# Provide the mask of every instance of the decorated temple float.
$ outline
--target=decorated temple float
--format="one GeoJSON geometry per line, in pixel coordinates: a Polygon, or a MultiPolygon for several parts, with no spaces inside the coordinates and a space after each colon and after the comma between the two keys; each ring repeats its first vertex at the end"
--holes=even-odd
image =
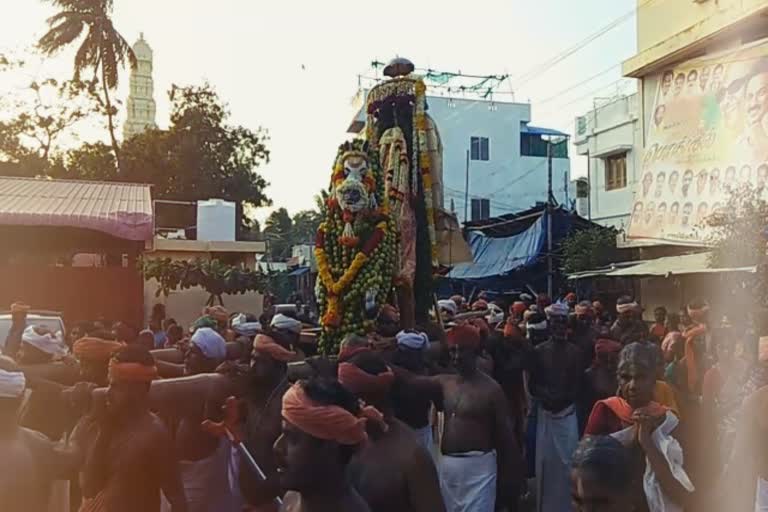
{"type": "Polygon", "coordinates": [[[442,145],[437,127],[428,112],[425,82],[414,71],[413,63],[405,59],[394,59],[383,70],[388,78],[369,90],[366,106],[367,116],[363,138],[340,145],[332,170],[330,186],[324,193],[324,219],[317,233],[315,251],[318,267],[316,294],[321,317],[320,351],[327,354],[335,353],[343,337],[352,333],[365,334],[373,329],[376,317],[384,303],[398,305],[402,328],[411,328],[427,320],[434,301],[434,280],[440,269],[472,258],[455,217],[443,209],[442,182],[442,145]]]}

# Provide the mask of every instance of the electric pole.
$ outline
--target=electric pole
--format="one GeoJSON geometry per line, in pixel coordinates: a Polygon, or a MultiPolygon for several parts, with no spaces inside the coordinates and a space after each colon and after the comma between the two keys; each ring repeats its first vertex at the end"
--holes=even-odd
{"type": "Polygon", "coordinates": [[[547,279],[547,288],[549,297],[553,300],[553,274],[552,243],[552,217],[553,211],[552,170],[552,142],[550,137],[547,143],[548,182],[548,195],[546,207],[547,223],[547,264],[548,268],[547,279]]]}
{"type": "Polygon", "coordinates": [[[465,187],[464,210],[464,223],[466,224],[468,220],[468,208],[469,196],[468,192],[469,184],[469,174],[470,154],[470,150],[467,150],[466,153],[465,180],[465,187]]]}

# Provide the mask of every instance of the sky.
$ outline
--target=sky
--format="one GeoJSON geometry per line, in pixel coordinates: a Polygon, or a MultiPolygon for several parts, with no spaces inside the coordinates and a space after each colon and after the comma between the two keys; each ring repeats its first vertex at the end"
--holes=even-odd
{"type": "MultiPolygon", "coordinates": [[[[635,91],[634,81],[621,78],[620,63],[635,53],[636,43],[634,16],[558,63],[522,82],[520,78],[636,8],[636,0],[478,0],[464,3],[439,0],[390,0],[378,3],[343,0],[305,1],[247,0],[114,0],[114,24],[127,40],[134,43],[141,31],[154,52],[154,78],[158,125],[168,125],[169,104],[167,92],[172,84],[193,85],[208,81],[229,105],[232,123],[269,131],[271,161],[258,170],[270,184],[266,192],[275,206],[257,210],[255,217],[263,220],[274,207],[286,207],[291,213],[314,206],[313,196],[327,185],[337,146],[347,138],[346,129],[354,113],[351,102],[358,88],[358,75],[370,75],[373,60],[386,61],[396,55],[407,57],[419,67],[481,75],[510,73],[510,83],[501,90],[514,91],[515,102],[532,102],[532,124],[573,132],[574,118],[592,108],[594,99],[635,91]]],[[[46,18],[57,11],[49,3],[38,0],[0,0],[0,5],[13,2],[12,15],[0,17],[0,52],[26,53],[46,30],[46,18]]],[[[31,57],[23,74],[0,76],[0,95],[37,76],[70,77],[73,52],[65,52],[44,60],[31,57]]],[[[107,137],[101,126],[82,128],[82,140],[107,137]]],[[[572,153],[572,177],[586,173],[586,160],[572,153]]],[[[129,72],[123,72],[117,95],[126,98],[129,72]]],[[[506,93],[497,100],[509,101],[512,97],[506,93]]]]}

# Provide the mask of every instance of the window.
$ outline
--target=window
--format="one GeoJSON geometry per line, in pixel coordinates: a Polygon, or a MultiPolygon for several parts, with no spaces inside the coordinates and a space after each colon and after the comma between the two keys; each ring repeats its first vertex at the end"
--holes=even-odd
{"type": "MultiPolygon", "coordinates": [[[[521,156],[547,157],[547,149],[548,141],[538,134],[525,133],[521,133],[521,156]]],[[[568,158],[568,140],[564,139],[560,141],[552,143],[552,158],[568,158]]]]}
{"type": "Polygon", "coordinates": [[[486,137],[471,137],[470,150],[470,156],[471,160],[480,161],[489,161],[489,139],[486,137]]]}
{"type": "Polygon", "coordinates": [[[471,221],[477,221],[486,219],[490,218],[490,199],[474,199],[474,197],[471,201],[471,221]]]}
{"type": "Polygon", "coordinates": [[[605,169],[605,179],[606,185],[605,189],[608,191],[623,188],[627,186],[626,169],[626,153],[622,153],[622,154],[610,156],[604,159],[605,169]]]}

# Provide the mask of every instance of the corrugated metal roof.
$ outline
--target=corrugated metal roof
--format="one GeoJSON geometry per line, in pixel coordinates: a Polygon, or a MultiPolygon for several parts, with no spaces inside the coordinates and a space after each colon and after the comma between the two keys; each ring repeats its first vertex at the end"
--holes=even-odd
{"type": "Polygon", "coordinates": [[[93,229],[120,238],[139,241],[151,239],[153,234],[153,211],[150,186],[142,184],[6,177],[0,177],[0,225],[62,226],[93,229]]]}
{"type": "Polygon", "coordinates": [[[613,264],[605,268],[576,273],[569,275],[570,280],[597,277],[630,277],[653,276],[668,276],[675,275],[736,272],[755,273],[757,268],[753,266],[720,268],[710,268],[708,262],[709,252],[701,252],[699,253],[662,257],[651,260],[632,262],[625,262],[613,264]]]}
{"type": "Polygon", "coordinates": [[[648,260],[632,267],[616,270],[607,275],[612,276],[664,276],[690,274],[734,272],[742,272],[753,273],[757,270],[754,266],[740,267],[716,268],[711,268],[708,262],[709,252],[698,253],[664,257],[648,260]]]}

